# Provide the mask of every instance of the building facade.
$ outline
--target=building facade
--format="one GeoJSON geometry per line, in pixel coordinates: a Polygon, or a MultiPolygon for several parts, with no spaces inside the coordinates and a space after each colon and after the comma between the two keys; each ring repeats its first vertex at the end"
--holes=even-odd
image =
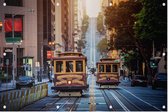
{"type": "Polygon", "coordinates": [[[37,1],[33,0],[28,0],[30,1],[24,0],[1,0],[0,3],[0,15],[3,25],[2,24],[2,29],[0,32],[0,56],[3,60],[1,64],[1,68],[3,71],[3,75],[8,75],[9,79],[10,78],[14,76],[15,79],[16,76],[25,74],[24,67],[23,65],[30,65],[26,67],[30,69],[25,73],[28,75],[32,76],[33,72],[32,67],[36,64],[32,62],[38,62],[38,55],[37,48],[38,50],[37,30],[37,1]]]}
{"type": "Polygon", "coordinates": [[[27,75],[31,76],[36,75],[39,70],[42,75],[47,73],[47,69],[52,58],[48,58],[47,55],[48,51],[52,51],[55,54],[59,52],[70,51],[75,51],[75,42],[79,37],[79,26],[81,26],[82,18],[83,14],[82,13],[82,0],[1,0],[0,3],[0,33],[0,57],[1,61],[0,66],[4,69],[4,73],[8,71],[4,67],[6,67],[6,60],[10,59],[9,60],[8,70],[11,77],[14,75],[16,77],[20,75],[27,75]],[[19,26],[17,30],[13,32],[12,28],[15,27],[15,18],[20,20],[19,26]],[[6,21],[13,21],[14,25],[9,23],[12,27],[9,29],[5,29],[6,21]],[[81,10],[79,12],[78,10],[81,6],[81,10]],[[2,5],[6,2],[6,6],[2,5]],[[51,42],[55,44],[50,45],[51,42]],[[15,39],[15,41],[11,40],[15,39]],[[6,53],[6,55],[2,54],[6,53]]]}

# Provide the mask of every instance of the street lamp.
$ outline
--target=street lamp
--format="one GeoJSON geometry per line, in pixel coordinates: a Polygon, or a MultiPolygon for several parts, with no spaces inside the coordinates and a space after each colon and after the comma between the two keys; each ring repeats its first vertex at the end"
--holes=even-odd
{"type": "Polygon", "coordinates": [[[50,77],[48,77],[51,82],[52,72],[52,63],[53,51],[53,47],[55,44],[54,40],[53,43],[51,40],[48,44],[50,47],[51,52],[50,63],[50,71],[48,75],[50,77]]]}
{"type": "Polygon", "coordinates": [[[3,6],[6,6],[6,3],[4,1],[3,6]]]}

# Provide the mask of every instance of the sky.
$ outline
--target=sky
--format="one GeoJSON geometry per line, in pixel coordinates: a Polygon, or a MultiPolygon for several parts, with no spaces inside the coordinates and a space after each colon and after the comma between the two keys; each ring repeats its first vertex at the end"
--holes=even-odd
{"type": "Polygon", "coordinates": [[[100,0],[86,0],[86,11],[89,17],[97,17],[98,15],[99,10],[100,12],[100,0]]]}

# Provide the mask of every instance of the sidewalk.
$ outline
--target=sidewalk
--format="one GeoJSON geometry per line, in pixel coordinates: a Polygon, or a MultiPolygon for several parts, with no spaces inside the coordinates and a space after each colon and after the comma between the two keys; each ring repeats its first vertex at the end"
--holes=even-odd
{"type": "MultiPolygon", "coordinates": [[[[14,85],[12,81],[8,83],[1,83],[0,86],[0,92],[5,91],[14,90],[16,87],[15,88],[16,84],[15,86],[16,82],[15,80],[14,85]]],[[[44,79],[43,78],[41,82],[36,81],[38,80],[36,78],[35,80],[35,85],[47,82],[49,82],[49,79],[47,78],[44,79]]]]}

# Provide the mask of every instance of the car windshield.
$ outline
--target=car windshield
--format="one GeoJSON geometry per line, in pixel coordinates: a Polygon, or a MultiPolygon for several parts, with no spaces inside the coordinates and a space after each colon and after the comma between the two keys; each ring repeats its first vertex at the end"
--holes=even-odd
{"type": "Polygon", "coordinates": [[[23,76],[18,78],[20,79],[18,80],[30,80],[31,78],[32,77],[23,76]]]}
{"type": "Polygon", "coordinates": [[[167,80],[167,75],[164,73],[159,73],[157,76],[157,78],[164,80],[167,80]]]}

